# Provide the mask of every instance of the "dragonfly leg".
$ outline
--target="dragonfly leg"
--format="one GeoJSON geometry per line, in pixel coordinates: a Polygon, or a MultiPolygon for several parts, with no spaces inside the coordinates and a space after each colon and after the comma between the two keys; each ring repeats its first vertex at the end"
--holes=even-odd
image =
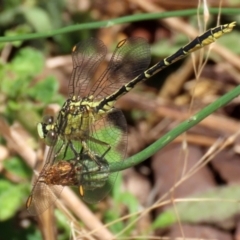
{"type": "Polygon", "coordinates": [[[82,141],[82,144],[83,148],[92,160],[94,160],[99,167],[99,170],[101,170],[102,165],[104,161],[103,161],[106,154],[110,151],[111,147],[108,143],[104,142],[89,136],[88,139],[88,140],[97,144],[100,145],[107,147],[107,148],[104,153],[100,156],[93,151],[91,151],[86,142],[87,141],[82,141]]]}

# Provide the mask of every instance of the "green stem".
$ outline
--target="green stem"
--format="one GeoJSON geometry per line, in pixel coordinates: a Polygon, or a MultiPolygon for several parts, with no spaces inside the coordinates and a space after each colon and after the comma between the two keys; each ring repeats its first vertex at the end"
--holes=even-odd
{"type": "MultiPolygon", "coordinates": [[[[114,25],[127,23],[132,22],[166,18],[173,17],[177,17],[197,15],[198,13],[202,14],[203,11],[196,9],[189,9],[187,10],[174,11],[168,12],[154,13],[134,14],[136,15],[126,16],[118,18],[101,21],[73,25],[48,32],[40,33],[24,34],[16,36],[0,37],[0,42],[10,42],[14,41],[34,39],[51,37],[56,35],[69,33],[70,32],[79,31],[85,29],[92,29],[105,28],[110,27],[114,25]]],[[[239,9],[235,8],[221,8],[221,14],[239,15],[239,9]]],[[[209,8],[209,12],[212,14],[218,14],[220,10],[217,8],[209,8]]]]}
{"type": "Polygon", "coordinates": [[[177,137],[197,124],[208,116],[234,99],[240,95],[240,85],[235,88],[218,99],[194,115],[189,119],[183,122],[177,126],[177,127],[170,131],[158,140],[142,151],[127,159],[120,163],[111,163],[110,166],[110,170],[111,172],[120,171],[129,168],[138,164],[150,157],[167,145],[167,144],[171,142],[177,137]]]}

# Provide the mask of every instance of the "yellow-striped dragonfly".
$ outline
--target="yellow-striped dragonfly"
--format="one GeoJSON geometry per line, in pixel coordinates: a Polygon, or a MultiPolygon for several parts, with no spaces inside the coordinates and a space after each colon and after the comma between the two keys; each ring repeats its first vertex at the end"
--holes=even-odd
{"type": "Polygon", "coordinates": [[[125,157],[127,142],[127,125],[122,112],[113,107],[117,99],[128,92],[139,82],[144,81],[168,66],[189,54],[213,42],[226,33],[230,32],[235,25],[234,21],[233,23],[218,26],[209,30],[186,45],[170,56],[162,60],[147,70],[150,62],[150,51],[148,43],[142,38],[130,38],[123,40],[118,43],[106,69],[94,83],[92,79],[100,63],[104,60],[107,53],[106,47],[101,40],[93,38],[81,42],[74,46],[72,51],[73,69],[68,88],[69,95],[56,118],[49,116],[45,117],[42,123],[38,123],[38,134],[50,148],[44,165],[34,185],[26,204],[28,210],[31,214],[38,215],[48,208],[59,197],[64,186],[77,186],[82,199],[89,203],[96,203],[106,196],[114,184],[117,174],[109,172],[109,163],[114,162],[122,162],[125,157]]]}

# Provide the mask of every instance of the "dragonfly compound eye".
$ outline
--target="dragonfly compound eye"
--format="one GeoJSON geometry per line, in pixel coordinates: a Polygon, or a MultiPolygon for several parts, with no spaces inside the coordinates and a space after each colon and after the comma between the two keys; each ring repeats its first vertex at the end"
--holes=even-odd
{"type": "Polygon", "coordinates": [[[57,139],[58,134],[54,131],[53,130],[49,130],[46,136],[45,141],[46,145],[51,146],[53,146],[55,143],[57,139]]]}
{"type": "Polygon", "coordinates": [[[47,125],[52,124],[54,120],[53,116],[52,116],[47,115],[43,117],[43,123],[47,125]]]}

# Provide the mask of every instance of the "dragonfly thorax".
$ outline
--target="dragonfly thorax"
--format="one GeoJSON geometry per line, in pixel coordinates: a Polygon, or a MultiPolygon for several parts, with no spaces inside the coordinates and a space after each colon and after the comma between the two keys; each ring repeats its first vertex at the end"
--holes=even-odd
{"type": "Polygon", "coordinates": [[[57,125],[58,131],[62,139],[69,140],[81,140],[85,139],[88,134],[90,126],[98,119],[96,112],[96,108],[95,105],[96,105],[93,101],[93,97],[90,96],[77,101],[73,99],[68,99],[63,106],[58,116],[57,121],[57,125]]]}
{"type": "Polygon", "coordinates": [[[87,134],[89,126],[94,123],[95,119],[96,111],[96,107],[94,107],[98,104],[93,102],[93,98],[92,96],[86,97],[80,100],[76,100],[75,98],[69,99],[65,102],[60,111],[57,118],[57,122],[54,122],[54,118],[51,116],[45,116],[42,122],[37,125],[38,134],[41,139],[44,139],[45,143],[49,146],[53,146],[59,135],[63,139],[74,139],[76,140],[83,139],[86,134],[87,134]]]}

